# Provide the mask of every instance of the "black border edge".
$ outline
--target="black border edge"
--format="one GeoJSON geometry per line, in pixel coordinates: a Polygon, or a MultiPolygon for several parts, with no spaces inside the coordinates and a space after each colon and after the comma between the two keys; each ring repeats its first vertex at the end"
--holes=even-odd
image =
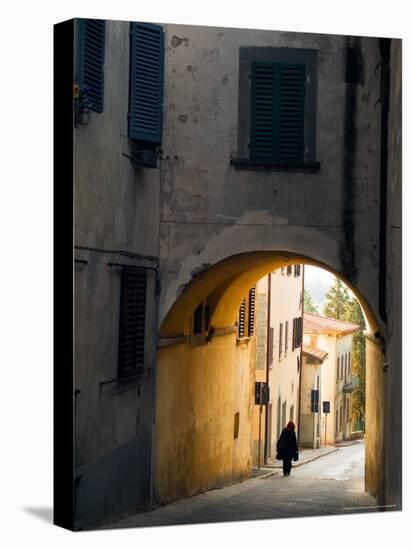
{"type": "Polygon", "coordinates": [[[53,237],[54,271],[53,312],[54,316],[53,353],[54,372],[53,387],[54,395],[53,434],[54,438],[53,457],[54,461],[53,488],[53,524],[74,531],[73,511],[74,499],[73,489],[74,445],[73,404],[73,345],[74,341],[73,324],[73,231],[74,216],[73,201],[74,196],[73,183],[73,78],[74,56],[74,19],[54,25],[53,32],[54,109],[53,138],[54,147],[53,186],[54,195],[53,200],[53,237]]]}

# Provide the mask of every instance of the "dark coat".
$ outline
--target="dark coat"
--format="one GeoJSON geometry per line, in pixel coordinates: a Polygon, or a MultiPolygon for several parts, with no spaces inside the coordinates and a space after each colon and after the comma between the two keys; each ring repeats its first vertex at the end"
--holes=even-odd
{"type": "Polygon", "coordinates": [[[295,431],[285,428],[282,431],[276,446],[277,456],[282,460],[292,460],[298,452],[298,448],[296,436],[295,431]]]}

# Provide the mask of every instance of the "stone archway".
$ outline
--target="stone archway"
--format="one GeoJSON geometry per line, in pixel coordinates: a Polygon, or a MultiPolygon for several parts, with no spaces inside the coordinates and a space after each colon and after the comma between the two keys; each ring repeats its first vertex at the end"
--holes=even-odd
{"type": "MultiPolygon", "coordinates": [[[[366,489],[375,496],[380,493],[382,484],[383,434],[379,428],[383,421],[382,397],[383,387],[381,372],[384,359],[380,338],[379,321],[368,299],[340,272],[323,261],[299,253],[263,250],[234,254],[197,272],[188,283],[181,287],[179,295],[163,318],[160,329],[160,346],[158,352],[155,463],[155,499],[160,502],[197,493],[231,481],[242,480],[250,475],[251,462],[250,449],[250,433],[254,371],[250,368],[253,345],[237,346],[235,321],[240,302],[254,283],[269,272],[290,264],[307,264],[323,268],[341,278],[351,289],[361,304],[367,324],[367,412],[368,424],[366,442],[366,489]],[[191,337],[191,320],[196,307],[207,299],[211,331],[209,342],[199,346],[191,337]],[[233,418],[234,414],[240,415],[245,427],[240,439],[232,442],[233,418]]],[[[183,275],[187,266],[183,265],[181,271],[183,275]]]]}

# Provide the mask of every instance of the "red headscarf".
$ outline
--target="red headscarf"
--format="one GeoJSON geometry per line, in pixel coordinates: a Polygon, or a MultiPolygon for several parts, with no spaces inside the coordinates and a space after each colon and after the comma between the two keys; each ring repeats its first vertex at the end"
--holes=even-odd
{"type": "Polygon", "coordinates": [[[288,422],[287,426],[286,426],[288,430],[294,430],[295,428],[295,424],[291,421],[289,422],[288,422]]]}

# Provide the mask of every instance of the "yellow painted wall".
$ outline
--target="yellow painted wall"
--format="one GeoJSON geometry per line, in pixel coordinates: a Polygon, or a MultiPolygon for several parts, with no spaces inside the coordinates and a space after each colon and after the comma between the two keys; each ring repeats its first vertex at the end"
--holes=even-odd
{"type": "MultiPolygon", "coordinates": [[[[158,349],[157,369],[157,402],[155,446],[155,500],[161,502],[204,491],[231,481],[243,479],[250,475],[252,462],[252,429],[256,430],[257,417],[254,404],[254,385],[255,343],[254,339],[240,345],[236,343],[236,333],[216,337],[207,346],[191,347],[186,343],[158,349]],[[240,411],[240,432],[238,441],[233,439],[234,413],[240,411]]],[[[188,284],[173,305],[163,321],[160,330],[161,339],[188,337],[191,317],[197,305],[207,298],[210,306],[210,325],[218,331],[234,324],[240,303],[251,287],[265,274],[286,264],[304,263],[328,268],[321,263],[307,258],[290,255],[287,259],[284,253],[255,252],[229,258],[202,272],[188,284]]],[[[366,427],[366,489],[376,495],[383,480],[379,462],[383,454],[383,418],[382,357],[379,348],[367,345],[366,417],[369,422],[366,427]]],[[[371,308],[362,295],[343,278],[360,302],[371,334],[378,332],[379,326],[371,308]]]]}
{"type": "Polygon", "coordinates": [[[365,458],[365,489],[370,493],[377,497],[381,501],[383,483],[382,474],[385,470],[385,465],[383,464],[384,420],[385,407],[384,396],[383,356],[377,344],[372,339],[367,337],[366,340],[366,392],[365,405],[366,409],[365,414],[365,445],[366,449],[365,458]]]}
{"type": "Polygon", "coordinates": [[[222,336],[217,336],[207,345],[191,347],[186,343],[158,349],[157,385],[155,480],[155,498],[158,503],[205,491],[232,481],[240,480],[250,476],[252,461],[252,411],[254,399],[254,372],[255,342],[254,338],[237,341],[236,332],[222,336]],[[240,412],[239,436],[234,440],[234,414],[240,412]]]}

